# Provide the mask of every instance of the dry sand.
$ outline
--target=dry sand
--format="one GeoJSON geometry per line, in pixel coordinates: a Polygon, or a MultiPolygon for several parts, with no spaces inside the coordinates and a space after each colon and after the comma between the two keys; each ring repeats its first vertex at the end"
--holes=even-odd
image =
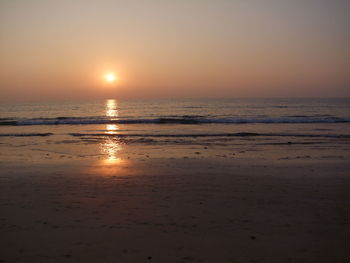
{"type": "Polygon", "coordinates": [[[1,231],[0,246],[0,262],[218,262],[237,263],[254,262],[350,262],[350,229],[349,225],[350,207],[350,183],[348,158],[326,157],[322,159],[314,159],[305,153],[299,156],[284,153],[264,160],[252,156],[245,158],[228,158],[226,153],[206,156],[193,150],[193,155],[173,158],[145,156],[127,159],[113,163],[99,161],[93,162],[87,158],[81,160],[55,164],[47,163],[2,164],[0,180],[0,227],[1,231]]]}

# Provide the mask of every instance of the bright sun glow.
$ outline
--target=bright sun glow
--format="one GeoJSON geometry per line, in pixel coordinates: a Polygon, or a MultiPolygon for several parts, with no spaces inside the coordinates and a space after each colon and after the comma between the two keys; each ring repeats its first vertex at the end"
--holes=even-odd
{"type": "Polygon", "coordinates": [[[108,73],[104,75],[104,77],[106,81],[107,82],[111,83],[115,81],[117,80],[115,79],[117,79],[115,74],[111,73],[108,73]]]}

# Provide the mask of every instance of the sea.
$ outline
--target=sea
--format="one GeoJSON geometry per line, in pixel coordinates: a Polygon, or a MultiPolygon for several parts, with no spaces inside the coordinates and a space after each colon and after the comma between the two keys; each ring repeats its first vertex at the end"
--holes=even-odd
{"type": "MultiPolygon", "coordinates": [[[[331,98],[313,99],[307,98],[279,99],[275,98],[253,99],[186,99],[140,100],[122,100],[110,98],[105,100],[26,103],[0,103],[0,146],[2,150],[0,158],[8,160],[10,155],[4,152],[18,153],[23,148],[36,149],[40,146],[49,145],[53,151],[61,144],[74,144],[76,148],[75,154],[83,154],[83,148],[79,149],[79,145],[100,145],[102,140],[114,140],[124,144],[144,144],[170,148],[174,145],[183,145],[190,147],[197,145],[235,145],[249,143],[292,144],[296,143],[309,144],[330,142],[328,143],[349,144],[350,136],[350,98],[331,98]]],[[[107,154],[111,154],[112,150],[107,150],[107,154]]]]}

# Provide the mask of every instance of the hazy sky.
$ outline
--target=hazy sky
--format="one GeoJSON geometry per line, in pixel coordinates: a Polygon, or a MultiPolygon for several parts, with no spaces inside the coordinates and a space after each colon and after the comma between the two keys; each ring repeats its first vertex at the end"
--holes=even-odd
{"type": "Polygon", "coordinates": [[[70,99],[190,97],[325,97],[350,96],[350,1],[344,0],[170,0],[112,0],[0,0],[0,101],[70,99]],[[115,72],[120,80],[113,85],[107,85],[102,78],[106,72],[115,72]]]}

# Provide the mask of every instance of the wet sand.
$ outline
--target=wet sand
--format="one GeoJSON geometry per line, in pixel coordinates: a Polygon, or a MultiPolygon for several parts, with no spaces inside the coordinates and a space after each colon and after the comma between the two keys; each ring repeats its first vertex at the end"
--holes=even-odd
{"type": "Polygon", "coordinates": [[[350,186],[348,157],[315,159],[305,154],[299,156],[287,151],[262,159],[252,155],[245,158],[229,158],[226,153],[217,153],[210,157],[191,149],[192,155],[169,157],[139,155],[140,157],[92,162],[88,157],[77,161],[54,163],[47,162],[31,163],[3,164],[0,179],[0,227],[1,231],[0,248],[0,262],[232,262],[350,262],[349,246],[350,186]]]}

